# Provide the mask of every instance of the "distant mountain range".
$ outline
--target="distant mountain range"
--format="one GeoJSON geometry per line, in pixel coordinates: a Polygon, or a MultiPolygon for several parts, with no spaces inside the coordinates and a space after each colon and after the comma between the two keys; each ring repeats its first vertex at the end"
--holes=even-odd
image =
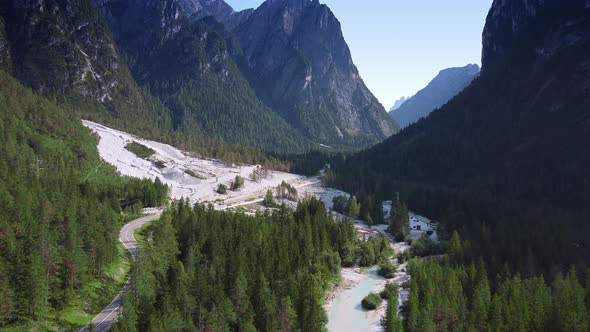
{"type": "Polygon", "coordinates": [[[396,101],[390,110],[390,112],[395,110],[402,106],[406,101],[410,99],[410,97],[406,97],[404,96],[397,100],[396,101]]]}
{"type": "Polygon", "coordinates": [[[161,131],[184,135],[204,135],[232,143],[251,145],[262,149],[286,152],[302,151],[323,144],[338,148],[363,147],[377,142],[397,132],[398,127],[364,84],[353,62],[338,21],[329,8],[315,0],[269,0],[256,9],[236,12],[222,0],[41,0],[37,1],[9,1],[0,3],[0,66],[37,92],[50,96],[66,97],[64,102],[78,105],[79,109],[92,109],[94,114],[108,122],[126,122],[125,126],[134,126],[134,122],[150,122],[161,131]]]}
{"type": "Polygon", "coordinates": [[[442,106],[455,96],[473,81],[479,74],[479,65],[471,64],[464,67],[446,69],[441,71],[427,86],[412,97],[402,101],[397,108],[393,108],[390,113],[394,120],[403,128],[427,116],[434,110],[442,106]]]}

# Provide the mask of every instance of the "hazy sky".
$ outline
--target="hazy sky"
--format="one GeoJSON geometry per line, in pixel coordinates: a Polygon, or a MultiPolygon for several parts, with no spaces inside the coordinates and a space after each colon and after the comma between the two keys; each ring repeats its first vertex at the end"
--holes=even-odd
{"type": "MultiPolygon", "coordinates": [[[[481,52],[481,35],[492,0],[319,0],[331,8],[341,23],[344,36],[351,50],[352,55],[362,77],[369,88],[388,110],[400,96],[411,96],[424,87],[442,69],[461,66],[471,63],[480,64],[481,52]]],[[[258,6],[263,0],[225,0],[237,10],[258,6]]]]}

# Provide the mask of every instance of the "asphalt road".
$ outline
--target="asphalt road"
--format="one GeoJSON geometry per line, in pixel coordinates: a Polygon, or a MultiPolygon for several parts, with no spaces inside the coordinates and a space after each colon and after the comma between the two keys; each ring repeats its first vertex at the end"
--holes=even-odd
{"type": "MultiPolygon", "coordinates": [[[[159,213],[147,215],[143,217],[134,220],[126,224],[121,230],[119,236],[119,240],[130,253],[134,262],[139,252],[139,246],[134,236],[135,232],[145,224],[158,219],[161,215],[161,211],[159,213]]],[[[112,324],[117,317],[121,309],[122,303],[122,297],[129,283],[129,279],[123,288],[112,301],[112,302],[103,309],[91,322],[95,327],[95,331],[100,332],[109,331],[112,324]]],[[[90,323],[79,330],[81,332],[85,332],[90,331],[90,323]]]]}

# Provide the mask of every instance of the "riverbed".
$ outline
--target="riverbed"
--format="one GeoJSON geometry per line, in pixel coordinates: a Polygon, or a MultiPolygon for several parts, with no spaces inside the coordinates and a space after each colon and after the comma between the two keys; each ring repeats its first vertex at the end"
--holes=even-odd
{"type": "Polygon", "coordinates": [[[356,272],[358,278],[356,283],[347,288],[338,290],[330,304],[328,314],[329,316],[328,331],[381,331],[380,321],[381,317],[379,310],[369,311],[364,310],[361,305],[362,299],[371,292],[380,292],[384,287],[387,280],[377,274],[378,267],[373,267],[361,273],[356,272]]]}

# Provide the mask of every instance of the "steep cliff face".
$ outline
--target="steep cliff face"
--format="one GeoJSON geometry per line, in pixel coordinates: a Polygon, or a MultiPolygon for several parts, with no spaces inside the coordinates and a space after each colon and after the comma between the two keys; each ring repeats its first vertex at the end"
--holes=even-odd
{"type": "Polygon", "coordinates": [[[166,42],[174,37],[184,25],[191,23],[208,16],[213,16],[219,22],[223,23],[229,29],[239,24],[248,17],[252,10],[236,12],[226,3],[222,0],[170,0],[166,1],[154,0],[94,0],[97,6],[103,14],[114,35],[115,41],[133,57],[142,57],[160,49],[166,42]]]}
{"type": "Polygon", "coordinates": [[[441,71],[427,86],[396,109],[389,113],[393,118],[401,127],[405,127],[427,116],[433,111],[443,105],[469,85],[479,74],[480,69],[478,65],[471,64],[464,67],[454,68],[449,68],[441,71]]]}
{"type": "Polygon", "coordinates": [[[117,98],[128,98],[137,93],[133,82],[117,53],[108,28],[101,23],[101,19],[90,0],[73,1],[59,0],[43,0],[31,1],[18,0],[1,3],[0,9],[4,22],[4,36],[0,31],[0,55],[1,61],[10,64],[16,77],[42,94],[73,95],[91,99],[103,104],[108,103],[117,98]],[[6,57],[9,47],[12,57],[6,57]]]}
{"type": "Polygon", "coordinates": [[[280,114],[289,122],[317,141],[329,144],[340,144],[356,140],[362,142],[379,140],[396,132],[397,128],[387,115],[384,109],[364,84],[352,61],[349,49],[342,35],[340,24],[328,7],[320,4],[317,0],[270,0],[263,4],[251,14],[249,18],[236,29],[244,52],[246,71],[260,98],[276,112],[280,114]]]}
{"type": "Polygon", "coordinates": [[[259,100],[236,64],[242,53],[239,43],[223,22],[231,26],[247,16],[247,12],[237,13],[222,0],[205,0],[135,1],[101,0],[97,4],[105,16],[118,44],[128,57],[135,80],[142,86],[147,87],[171,112],[173,130],[188,132],[202,132],[209,136],[229,142],[250,145],[273,151],[304,151],[308,146],[305,138],[259,100]]]}
{"type": "Polygon", "coordinates": [[[197,128],[211,137],[219,138],[229,142],[250,145],[273,151],[304,151],[309,145],[305,138],[259,100],[235,62],[241,55],[241,48],[233,36],[224,30],[223,26],[211,17],[193,22],[186,22],[178,32],[150,56],[141,59],[141,66],[136,72],[136,76],[141,84],[147,86],[172,111],[174,128],[189,132],[197,128]]]}

